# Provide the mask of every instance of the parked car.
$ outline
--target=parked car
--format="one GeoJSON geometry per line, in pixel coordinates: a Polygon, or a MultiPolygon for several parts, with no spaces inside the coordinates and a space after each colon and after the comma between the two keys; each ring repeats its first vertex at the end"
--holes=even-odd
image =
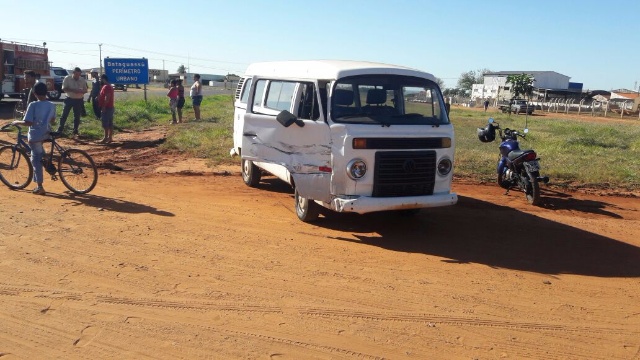
{"type": "Polygon", "coordinates": [[[515,100],[514,100],[510,107],[510,112],[517,114],[522,113],[526,113],[530,115],[534,112],[534,106],[523,99],[517,99],[515,100]]]}
{"type": "Polygon", "coordinates": [[[67,70],[61,67],[50,67],[50,75],[54,80],[54,90],[48,92],[47,96],[49,100],[58,100],[63,92],[62,88],[62,84],[65,77],[70,74],[67,70]]]}
{"type": "Polygon", "coordinates": [[[126,92],[128,87],[126,84],[119,84],[113,83],[111,84],[114,90],[120,90],[126,92]]]}

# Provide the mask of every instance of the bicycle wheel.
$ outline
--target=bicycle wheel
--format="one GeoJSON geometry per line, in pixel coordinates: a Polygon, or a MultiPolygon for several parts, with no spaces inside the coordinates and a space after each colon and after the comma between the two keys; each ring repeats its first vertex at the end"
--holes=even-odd
{"type": "Polygon", "coordinates": [[[33,168],[30,160],[26,153],[23,149],[16,148],[13,146],[4,146],[0,148],[0,180],[7,186],[12,189],[16,190],[25,188],[31,183],[33,176],[33,168]]]}
{"type": "Polygon", "coordinates": [[[67,188],[73,192],[79,194],[85,194],[91,191],[97,183],[98,177],[97,168],[93,160],[85,151],[77,149],[70,149],[63,152],[58,161],[58,171],[60,179],[67,188]]]}
{"type": "Polygon", "coordinates": [[[22,100],[21,100],[17,102],[16,103],[14,109],[14,119],[17,120],[21,120],[25,117],[24,116],[26,110],[24,104],[22,100]]]}

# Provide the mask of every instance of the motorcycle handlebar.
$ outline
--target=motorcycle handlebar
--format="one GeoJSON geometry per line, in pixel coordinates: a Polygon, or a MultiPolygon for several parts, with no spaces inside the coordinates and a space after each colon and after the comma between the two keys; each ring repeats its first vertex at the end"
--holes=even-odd
{"type": "Polygon", "coordinates": [[[518,132],[519,131],[508,129],[510,128],[506,128],[505,130],[504,128],[504,138],[511,138],[515,140],[518,136],[522,137],[524,140],[525,136],[525,135],[518,132]]]}

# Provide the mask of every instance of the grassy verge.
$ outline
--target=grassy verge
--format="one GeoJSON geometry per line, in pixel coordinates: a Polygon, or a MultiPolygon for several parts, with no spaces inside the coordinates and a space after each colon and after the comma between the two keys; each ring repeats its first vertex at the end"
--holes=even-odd
{"type": "MultiPolygon", "coordinates": [[[[205,158],[209,160],[210,165],[239,163],[239,159],[230,157],[229,151],[233,146],[233,97],[229,94],[204,97],[201,107],[201,121],[188,121],[184,124],[173,127],[168,136],[163,148],[182,152],[191,157],[205,158]]],[[[193,115],[192,109],[185,108],[187,115],[184,119],[190,119],[193,115]]]]}
{"type": "MultiPolygon", "coordinates": [[[[171,120],[171,114],[167,100],[159,97],[155,97],[146,102],[142,100],[129,99],[117,101],[115,105],[114,126],[115,133],[124,130],[141,130],[158,124],[169,123],[171,120]]],[[[92,139],[100,139],[104,134],[101,121],[95,118],[92,106],[92,104],[85,102],[85,110],[88,115],[81,119],[80,132],[82,135],[92,139]]],[[[65,134],[71,135],[73,127],[73,111],[71,111],[67,119],[65,126],[65,134]]],[[[59,119],[62,112],[63,106],[57,106],[57,118],[59,119]]]]}
{"type": "MultiPolygon", "coordinates": [[[[640,155],[640,122],[636,123],[632,121],[623,122],[599,123],[558,118],[551,114],[529,116],[528,121],[529,134],[520,144],[523,149],[531,148],[536,150],[541,159],[542,172],[551,178],[554,184],[568,186],[587,186],[624,188],[630,190],[640,189],[640,162],[636,160],[640,155]]],[[[455,171],[456,175],[490,181],[495,179],[495,169],[498,157],[499,139],[491,143],[481,143],[476,136],[476,128],[486,125],[488,117],[492,116],[502,127],[522,130],[525,125],[525,117],[498,113],[485,113],[473,110],[452,109],[452,119],[456,132],[456,152],[455,171]]]]}

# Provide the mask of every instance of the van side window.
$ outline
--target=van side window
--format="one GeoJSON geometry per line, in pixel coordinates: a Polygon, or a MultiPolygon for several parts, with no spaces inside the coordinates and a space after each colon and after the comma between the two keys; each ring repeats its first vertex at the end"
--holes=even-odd
{"type": "Polygon", "coordinates": [[[320,115],[318,100],[314,85],[313,83],[301,83],[301,95],[298,108],[298,118],[303,119],[315,120],[319,119],[320,115]]]}
{"type": "Polygon", "coordinates": [[[290,110],[293,99],[296,86],[296,82],[271,81],[267,92],[266,101],[266,107],[270,109],[279,110],[290,110]]]}
{"type": "Polygon", "coordinates": [[[267,80],[258,80],[255,87],[255,92],[253,102],[253,106],[256,107],[260,107],[262,106],[264,94],[264,90],[266,86],[267,80]]]}
{"type": "Polygon", "coordinates": [[[324,114],[327,115],[328,103],[328,97],[327,90],[329,86],[330,81],[318,81],[318,84],[320,100],[321,107],[324,114]]]}
{"type": "Polygon", "coordinates": [[[246,104],[248,100],[249,94],[249,90],[251,87],[252,79],[250,78],[248,78],[244,83],[242,90],[241,96],[240,98],[240,102],[246,104]]]}

